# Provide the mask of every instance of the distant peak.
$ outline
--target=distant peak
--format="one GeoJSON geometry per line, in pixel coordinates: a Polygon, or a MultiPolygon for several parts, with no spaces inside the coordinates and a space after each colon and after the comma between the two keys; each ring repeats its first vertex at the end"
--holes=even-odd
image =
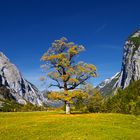
{"type": "Polygon", "coordinates": [[[4,53],[0,51],[0,58],[3,58],[9,60],[4,53]]]}

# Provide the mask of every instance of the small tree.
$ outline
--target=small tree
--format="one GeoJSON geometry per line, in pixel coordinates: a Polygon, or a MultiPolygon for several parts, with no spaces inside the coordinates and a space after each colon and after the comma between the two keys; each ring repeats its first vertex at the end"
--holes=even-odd
{"type": "Polygon", "coordinates": [[[61,92],[53,92],[50,94],[51,98],[60,100],[64,101],[64,102],[66,106],[66,114],[70,114],[70,104],[72,103],[73,97],[74,99],[77,95],[81,95],[86,96],[86,93],[83,91],[79,89],[77,89],[80,85],[85,84],[88,79],[96,76],[96,68],[94,65],[85,63],[83,62],[75,62],[74,59],[79,53],[85,50],[83,45],[76,45],[76,44],[72,42],[68,42],[68,40],[64,37],[59,40],[55,40],[51,47],[48,50],[42,57],[41,60],[45,62],[45,64],[41,67],[47,72],[47,76],[48,76],[56,83],[50,84],[49,88],[50,87],[53,87],[51,86],[57,87],[62,90],[59,91],[61,92]]]}
{"type": "Polygon", "coordinates": [[[87,94],[86,98],[82,96],[77,96],[77,98],[75,102],[74,103],[75,108],[77,111],[77,109],[83,112],[100,112],[101,110],[102,97],[100,93],[97,89],[93,88],[93,86],[91,85],[85,85],[87,86],[83,86],[83,92],[84,90],[86,94],[87,92],[87,94]]]}

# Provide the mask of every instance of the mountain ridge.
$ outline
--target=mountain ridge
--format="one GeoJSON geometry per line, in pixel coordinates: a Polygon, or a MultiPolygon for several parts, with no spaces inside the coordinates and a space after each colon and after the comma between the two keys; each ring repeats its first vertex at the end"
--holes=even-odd
{"type": "Polygon", "coordinates": [[[29,102],[35,105],[42,106],[45,101],[45,100],[43,96],[39,90],[32,84],[24,78],[16,66],[12,63],[10,61],[1,51],[0,53],[0,87],[4,86],[4,87],[8,88],[13,96],[19,104],[27,104],[25,103],[29,102]]]}
{"type": "MultiPolygon", "coordinates": [[[[106,89],[103,87],[99,87],[107,80],[105,80],[98,85],[97,86],[96,88],[103,94],[101,95],[109,95],[113,93],[113,91],[117,89],[117,88],[121,88],[124,89],[130,85],[133,81],[136,81],[140,79],[140,29],[138,29],[138,30],[129,36],[125,43],[123,52],[123,56],[121,69],[120,74],[118,78],[115,82],[110,81],[105,85],[106,89]],[[108,92],[109,90],[109,94],[108,92]],[[111,85],[113,86],[110,86],[111,85]]],[[[114,77],[114,81],[115,79],[117,77],[114,77]]]]}

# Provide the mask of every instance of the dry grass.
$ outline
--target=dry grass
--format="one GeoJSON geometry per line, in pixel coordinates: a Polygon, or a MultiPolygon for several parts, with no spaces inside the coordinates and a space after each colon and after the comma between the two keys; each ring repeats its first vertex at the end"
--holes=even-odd
{"type": "Polygon", "coordinates": [[[0,140],[38,140],[36,139],[43,140],[140,140],[140,116],[127,115],[119,114],[78,114],[66,115],[61,112],[29,112],[27,113],[0,113],[0,140]]]}

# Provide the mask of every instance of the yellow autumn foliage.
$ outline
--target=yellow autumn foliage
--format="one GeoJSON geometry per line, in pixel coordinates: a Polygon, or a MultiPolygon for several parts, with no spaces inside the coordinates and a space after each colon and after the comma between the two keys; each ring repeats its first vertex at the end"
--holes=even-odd
{"type": "Polygon", "coordinates": [[[59,100],[65,101],[71,103],[73,102],[73,98],[80,98],[78,97],[86,98],[90,95],[89,94],[79,89],[80,90],[67,91],[63,90],[65,91],[55,92],[56,91],[50,92],[52,93],[48,95],[49,100],[50,99],[59,100]]]}
{"type": "Polygon", "coordinates": [[[46,73],[46,67],[50,68],[47,73],[48,77],[49,77],[56,83],[51,85],[59,88],[62,90],[59,92],[52,92],[49,96],[50,98],[62,100],[66,102],[72,102],[72,99],[78,96],[82,96],[86,98],[87,97],[87,93],[81,90],[77,90],[76,88],[79,88],[79,85],[85,84],[85,80],[86,81],[91,77],[96,77],[96,68],[94,65],[85,63],[83,62],[77,62],[77,64],[74,60],[76,56],[80,54],[80,52],[84,51],[85,49],[83,45],[78,45],[72,42],[68,42],[68,40],[64,37],[57,40],[55,40],[52,44],[52,45],[44,55],[43,55],[41,59],[46,64],[43,66],[43,70],[44,68],[46,73]]]}

